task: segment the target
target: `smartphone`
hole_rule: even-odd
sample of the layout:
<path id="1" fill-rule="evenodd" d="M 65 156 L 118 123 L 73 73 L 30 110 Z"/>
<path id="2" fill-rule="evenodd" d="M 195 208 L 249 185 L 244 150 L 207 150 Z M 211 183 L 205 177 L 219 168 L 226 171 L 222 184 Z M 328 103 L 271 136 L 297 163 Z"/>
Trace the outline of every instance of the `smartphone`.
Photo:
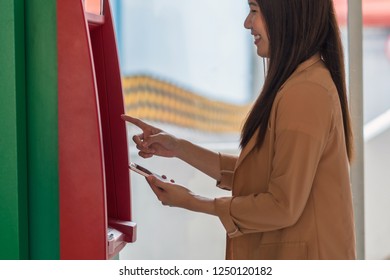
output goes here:
<path id="1" fill-rule="evenodd" d="M 150 175 L 154 175 L 160 179 L 165 181 L 167 179 L 165 179 L 161 176 L 155 173 L 154 173 L 142 166 L 133 162 L 132 161 L 129 165 L 129 168 L 139 174 L 145 177 L 146 177 Z"/>
<path id="2" fill-rule="evenodd" d="M 139 174 L 144 176 L 145 177 L 150 176 L 148 175 L 153 175 L 153 173 L 149 170 L 135 163 L 132 162 L 129 164 L 129 168 Z"/>

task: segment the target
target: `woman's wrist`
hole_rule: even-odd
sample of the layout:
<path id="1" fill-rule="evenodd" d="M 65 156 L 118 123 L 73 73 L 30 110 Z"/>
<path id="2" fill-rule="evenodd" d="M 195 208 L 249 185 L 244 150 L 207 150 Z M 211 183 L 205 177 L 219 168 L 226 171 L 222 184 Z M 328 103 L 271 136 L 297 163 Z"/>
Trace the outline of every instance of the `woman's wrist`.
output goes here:
<path id="1" fill-rule="evenodd" d="M 216 215 L 214 200 L 209 198 L 203 197 L 195 194 L 191 194 L 191 198 L 189 200 L 187 209 L 192 211 L 204 213 L 212 215 Z"/>
<path id="2" fill-rule="evenodd" d="M 189 142 L 185 140 L 180 138 L 176 138 L 175 143 L 174 154 L 176 158 L 183 160 L 186 153 L 186 152 L 185 148 L 188 143 Z"/>

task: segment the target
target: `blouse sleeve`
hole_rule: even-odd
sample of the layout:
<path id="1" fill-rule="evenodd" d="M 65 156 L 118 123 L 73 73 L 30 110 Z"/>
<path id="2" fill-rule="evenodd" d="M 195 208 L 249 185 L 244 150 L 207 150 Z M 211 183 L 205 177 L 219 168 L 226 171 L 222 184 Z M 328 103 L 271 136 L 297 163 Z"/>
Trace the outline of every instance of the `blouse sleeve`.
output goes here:
<path id="1" fill-rule="evenodd" d="M 214 200 L 216 211 L 230 238 L 246 233 L 271 231 L 290 226 L 296 223 L 303 211 L 309 196 L 318 164 L 327 141 L 328 136 L 331 132 L 332 114 L 333 110 L 331 99 L 327 90 L 319 85 L 305 83 L 301 83 L 293 86 L 281 93 L 276 109 L 274 155 L 268 189 L 266 193 L 256 193 L 245 196 L 218 198 Z"/>
<path id="2" fill-rule="evenodd" d="M 217 186 L 222 189 L 229 190 L 233 189 L 232 188 L 234 170 L 237 159 L 237 157 L 232 155 L 223 154 L 219 153 L 220 173 L 221 175 L 220 180 L 217 181 Z"/>

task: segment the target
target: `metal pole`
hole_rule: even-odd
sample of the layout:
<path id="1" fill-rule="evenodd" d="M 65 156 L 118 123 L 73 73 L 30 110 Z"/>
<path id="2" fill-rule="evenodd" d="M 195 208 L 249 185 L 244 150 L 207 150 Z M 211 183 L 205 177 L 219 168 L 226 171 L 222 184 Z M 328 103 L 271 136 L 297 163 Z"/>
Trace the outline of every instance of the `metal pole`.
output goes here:
<path id="1" fill-rule="evenodd" d="M 365 259 L 365 242 L 364 219 L 364 148 L 363 129 L 364 125 L 363 114 L 363 50 L 362 52 L 363 39 L 362 0 L 348 0 L 348 34 L 349 64 L 349 80 L 350 106 L 355 143 L 355 156 L 351 166 L 351 174 L 355 219 L 357 254 L 358 259 Z"/>

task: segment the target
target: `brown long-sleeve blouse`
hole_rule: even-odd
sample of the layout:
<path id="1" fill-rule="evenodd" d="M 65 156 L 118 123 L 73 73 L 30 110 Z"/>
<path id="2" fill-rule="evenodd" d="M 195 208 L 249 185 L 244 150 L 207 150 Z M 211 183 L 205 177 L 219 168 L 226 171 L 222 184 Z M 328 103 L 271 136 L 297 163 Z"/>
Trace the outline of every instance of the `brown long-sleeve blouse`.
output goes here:
<path id="1" fill-rule="evenodd" d="M 259 150 L 255 145 L 257 134 L 254 135 L 238 157 L 220 154 L 221 179 L 218 183 L 219 187 L 232 190 L 232 197 L 216 198 L 214 203 L 219 217 L 227 232 L 226 259 L 354 259 L 356 255 L 352 199 L 349 172 L 349 164 L 346 151 L 342 115 L 337 91 L 329 72 L 318 54 L 300 65 L 280 89 L 274 102 L 264 143 Z"/>

